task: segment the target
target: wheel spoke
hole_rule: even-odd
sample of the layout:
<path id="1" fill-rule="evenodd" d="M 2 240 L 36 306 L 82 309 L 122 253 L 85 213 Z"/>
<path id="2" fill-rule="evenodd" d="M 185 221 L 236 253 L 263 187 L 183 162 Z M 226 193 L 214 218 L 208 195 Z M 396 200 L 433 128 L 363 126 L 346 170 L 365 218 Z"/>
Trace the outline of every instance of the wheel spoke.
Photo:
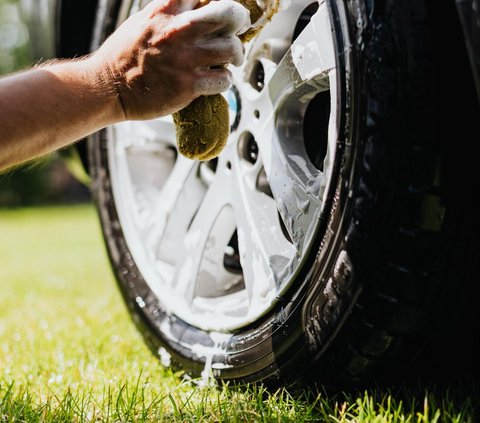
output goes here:
<path id="1" fill-rule="evenodd" d="M 167 116 L 160 118 L 151 120 L 139 121 L 129 121 L 118 124 L 114 127 L 121 129 L 117 132 L 119 133 L 118 141 L 120 141 L 122 148 L 136 147 L 139 148 L 143 147 L 147 149 L 150 144 L 162 144 L 168 146 L 175 147 L 176 137 L 174 122 L 171 116 Z"/>
<path id="2" fill-rule="evenodd" d="M 184 235 L 190 222 L 204 195 L 205 188 L 197 176 L 199 163 L 179 156 L 167 181 L 157 197 L 156 206 L 152 208 L 150 216 L 150 224 L 145 228 L 144 235 L 149 250 L 153 253 L 155 257 L 170 264 L 174 263 L 177 257 L 177 251 L 178 238 Z M 188 201 L 189 207 L 184 207 Z"/>
<path id="3" fill-rule="evenodd" d="M 231 279 L 231 275 L 224 269 L 223 260 L 226 247 L 235 230 L 235 223 L 229 206 L 230 178 L 217 176 L 209 187 L 180 246 L 181 251 L 177 251 L 176 271 L 174 279 L 175 286 L 172 288 L 183 297 L 187 304 L 191 304 L 195 296 L 213 297 L 226 290 L 227 286 L 224 281 Z"/>
<path id="4" fill-rule="evenodd" d="M 272 46 L 274 53 L 280 45 L 278 43 L 282 44 L 287 41 L 290 45 L 294 34 L 295 26 L 291 24 L 298 21 L 303 11 L 309 6 L 316 3 L 323 3 L 324 0 L 317 1 L 311 0 L 296 0 L 288 2 L 282 2 L 280 9 L 273 17 L 271 23 L 264 28 L 256 38 L 252 46 L 252 50 L 248 55 L 255 57 L 259 55 L 262 56 L 267 52 L 272 52 Z M 282 52 L 285 49 L 281 48 Z"/>
<path id="5" fill-rule="evenodd" d="M 255 138 L 259 140 L 259 148 L 274 198 L 286 229 L 300 255 L 314 235 L 313 230 L 320 214 L 323 194 L 327 183 L 336 143 L 335 117 L 336 107 L 332 103 L 327 144 L 326 165 L 322 171 L 316 168 L 309 159 L 305 146 L 303 122 L 308 104 L 319 93 L 330 89 L 330 82 L 335 83 L 335 57 L 327 7 L 323 2 L 305 28 L 298 36 L 277 67 L 268 74 L 272 66 L 266 66 L 267 89 L 258 103 L 264 116 L 263 125 L 255 131 Z M 264 101 L 267 94 L 269 101 Z"/>
<path id="6" fill-rule="evenodd" d="M 335 68 L 335 56 L 327 5 L 323 2 L 306 27 L 295 40 L 275 71 L 268 84 L 269 95 L 275 109 L 291 94 L 299 91 L 302 86 L 308 85 L 305 95 L 313 88 L 316 92 L 329 89 L 328 73 Z"/>
<path id="7" fill-rule="evenodd" d="M 287 231 L 300 254 L 301 254 L 313 235 L 311 231 L 320 214 L 321 206 L 321 194 L 325 181 L 322 173 L 315 169 L 310 169 L 304 158 L 298 155 L 285 156 L 275 145 L 272 151 L 273 158 L 271 172 L 269 178 L 270 186 L 277 204 L 278 210 Z"/>
<path id="8" fill-rule="evenodd" d="M 260 161 L 253 167 L 244 173 L 238 172 L 233 189 L 236 194 L 232 199 L 232 204 L 238 229 L 238 236 L 239 248 L 245 284 L 250 300 L 250 310 L 254 309 L 256 304 L 263 301 L 270 300 L 269 296 L 276 294 L 276 287 L 280 285 L 290 262 L 295 254 L 295 249 L 285 236 L 282 231 L 275 202 L 271 197 L 257 189 L 257 181 L 262 167 Z"/>
<path id="9" fill-rule="evenodd" d="M 171 143 L 172 130 L 174 135 L 173 123 L 167 119 L 163 118 L 153 121 L 137 121 L 125 122 L 114 126 L 111 130 L 115 133 L 116 141 L 113 147 L 113 151 L 128 178 L 128 183 L 132 185 L 136 205 L 142 215 L 144 210 L 155 204 L 159 192 L 167 180 L 175 162 L 176 153 Z"/>

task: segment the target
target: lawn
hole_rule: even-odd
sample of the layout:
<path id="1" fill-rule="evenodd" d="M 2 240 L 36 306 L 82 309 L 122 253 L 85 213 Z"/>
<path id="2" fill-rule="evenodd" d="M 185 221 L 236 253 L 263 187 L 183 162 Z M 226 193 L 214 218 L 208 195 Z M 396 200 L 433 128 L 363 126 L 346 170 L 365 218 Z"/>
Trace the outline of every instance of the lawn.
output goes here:
<path id="1" fill-rule="evenodd" d="M 110 271 L 94 209 L 89 205 L 84 206 L 7 210 L 0 210 L 0 421 L 216 421 L 291 421 L 392 422 L 397 421 L 420 422 L 473 422 L 478 399 L 464 395 L 455 386 L 451 391 L 429 387 L 405 388 L 333 395 L 321 392 L 279 390 L 271 393 L 260 387 L 247 387 L 241 390 L 228 387 L 201 387 L 181 374 L 163 368 L 144 345 L 129 318 Z"/>

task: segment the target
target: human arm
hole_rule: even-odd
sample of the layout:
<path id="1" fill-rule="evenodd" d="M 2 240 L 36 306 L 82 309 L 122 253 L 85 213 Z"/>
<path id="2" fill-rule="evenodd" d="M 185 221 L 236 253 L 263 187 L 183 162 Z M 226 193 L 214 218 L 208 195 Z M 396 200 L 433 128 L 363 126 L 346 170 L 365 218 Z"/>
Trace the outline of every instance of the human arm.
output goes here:
<path id="1" fill-rule="evenodd" d="M 55 64 L 0 79 L 0 171 L 63 147 L 105 126 L 119 121 L 122 113 L 121 106 L 117 100 L 115 90 L 109 87 L 97 76 L 88 59 Z"/>
<path id="2" fill-rule="evenodd" d="M 67 145 L 105 126 L 128 119 L 148 119 L 165 115 L 181 109 L 200 95 L 217 93 L 228 88 L 231 78 L 230 72 L 221 66 L 230 63 L 238 64 L 244 59 L 241 44 L 235 34 L 248 24 L 248 12 L 235 2 L 216 2 L 195 11 L 198 0 L 157 0 L 149 4 L 146 8 L 132 16 L 92 55 L 79 60 L 44 65 L 26 72 L 0 79 L 0 171 Z"/>

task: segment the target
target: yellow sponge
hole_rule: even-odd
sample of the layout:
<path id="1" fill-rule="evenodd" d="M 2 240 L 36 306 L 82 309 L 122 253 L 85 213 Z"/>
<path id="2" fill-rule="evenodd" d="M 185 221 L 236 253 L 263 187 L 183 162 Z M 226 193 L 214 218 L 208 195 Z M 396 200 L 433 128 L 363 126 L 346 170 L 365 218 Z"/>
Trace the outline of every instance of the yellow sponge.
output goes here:
<path id="1" fill-rule="evenodd" d="M 199 97 L 182 110 L 173 114 L 174 121 L 176 125 L 177 145 L 180 153 L 190 159 L 205 160 L 210 160 L 218 156 L 223 149 L 229 136 L 230 128 L 228 104 L 221 94 Z M 255 25 L 266 11 L 259 6 L 256 0 L 237 0 L 250 11 L 252 27 L 240 36 L 242 42 L 249 41 L 271 17 L 275 11 L 274 7 L 268 8 L 268 15 L 260 25 Z M 203 0 L 198 4 L 202 6 L 207 4 L 210 0 Z M 278 4 L 278 0 L 267 0 L 267 2 Z"/>
<path id="2" fill-rule="evenodd" d="M 218 156 L 225 145 L 229 135 L 229 115 L 228 104 L 222 95 L 214 95 L 210 96 L 201 96 L 196 99 L 185 108 L 173 114 L 174 121 L 176 125 L 177 141 L 177 145 L 181 154 L 190 159 L 209 160 Z"/>

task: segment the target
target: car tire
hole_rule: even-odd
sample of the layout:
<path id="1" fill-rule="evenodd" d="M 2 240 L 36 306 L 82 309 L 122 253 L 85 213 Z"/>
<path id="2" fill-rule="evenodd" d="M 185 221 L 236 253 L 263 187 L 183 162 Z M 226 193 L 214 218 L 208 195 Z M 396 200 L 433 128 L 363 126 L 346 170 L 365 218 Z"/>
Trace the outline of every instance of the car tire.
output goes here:
<path id="1" fill-rule="evenodd" d="M 171 144 L 157 149 L 147 139 L 153 126 L 138 124 L 108 128 L 90 136 L 89 145 L 92 187 L 112 267 L 130 313 L 148 345 L 163 363 L 192 375 L 238 383 L 261 382 L 275 386 L 301 380 L 312 380 L 333 386 L 343 386 L 406 376 L 406 369 L 432 334 L 452 293 L 452 269 L 459 265 L 456 238 L 464 235 L 456 229 L 455 206 L 451 207 L 448 153 L 437 122 L 439 77 L 431 21 L 433 2 L 413 0 L 399 2 L 354 0 L 350 2 L 328 0 L 291 2 L 277 14 L 247 50 L 247 62 L 236 76 L 238 83 L 230 93 L 234 101 L 231 157 L 196 165 L 196 174 L 215 178 L 244 167 L 250 172 L 262 160 L 268 182 L 260 184 L 261 171 L 257 172 L 254 188 L 269 207 L 274 203 L 280 216 L 274 226 L 294 247 L 296 254 L 270 262 L 270 270 L 246 270 L 256 259 L 254 241 L 246 242 L 240 232 L 263 230 L 266 223 L 245 219 L 235 227 L 237 236 L 232 245 L 231 226 L 225 241 L 234 264 L 222 263 L 230 275 L 241 273 L 248 283 L 225 293 L 212 282 L 194 282 L 193 290 L 207 307 L 186 313 L 175 295 L 182 269 L 174 271 L 173 281 L 158 286 L 148 239 L 150 231 L 137 229 L 157 211 L 146 213 L 142 198 L 154 192 L 150 186 L 167 183 L 155 181 L 156 162 L 148 163 L 150 156 L 168 155 L 169 173 L 180 159 Z M 272 270 L 277 290 L 269 291 L 258 313 L 238 307 L 232 320 L 225 302 L 242 293 L 253 301 L 258 278 Z M 112 0 L 97 21 L 97 46 L 110 33 L 121 4 Z M 304 56 L 319 54 L 330 42 L 335 70 L 319 71 Z M 194 223 L 211 186 L 202 179 L 201 192 L 188 217 Z M 177 232 L 177 246 L 186 240 L 190 226 Z M 268 89 L 266 105 L 250 99 Z M 254 125 L 270 127 L 263 140 Z M 274 268 L 280 260 L 289 261 L 277 274 Z M 271 123 L 261 106 L 274 114 Z M 321 19 L 328 19 L 328 31 L 320 25 Z M 322 40 L 307 37 L 322 32 Z M 122 141 L 130 137 L 137 139 L 132 144 Z M 196 256 L 199 271 L 204 260 Z M 242 197 L 243 184 L 234 195 Z M 161 123 L 158 130 L 172 131 Z M 251 216 L 264 216 L 254 210 Z"/>

